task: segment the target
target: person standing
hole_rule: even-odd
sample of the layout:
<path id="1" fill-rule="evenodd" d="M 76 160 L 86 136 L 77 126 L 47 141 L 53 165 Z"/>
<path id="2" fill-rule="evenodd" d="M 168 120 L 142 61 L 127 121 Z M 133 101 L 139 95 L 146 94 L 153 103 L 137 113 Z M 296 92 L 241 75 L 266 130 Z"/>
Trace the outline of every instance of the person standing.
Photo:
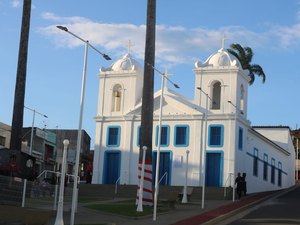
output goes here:
<path id="1" fill-rule="evenodd" d="M 86 182 L 87 184 L 91 184 L 92 178 L 93 167 L 91 162 L 90 161 L 87 167 L 87 173 Z"/>
<path id="2" fill-rule="evenodd" d="M 247 186 L 246 177 L 246 173 L 243 173 L 242 176 L 242 191 L 244 196 L 248 195 L 247 194 Z"/>
<path id="3" fill-rule="evenodd" d="M 237 195 L 239 199 L 241 198 L 242 188 L 242 182 L 243 178 L 242 178 L 240 173 L 238 173 L 236 179 L 235 178 L 236 189 Z"/>

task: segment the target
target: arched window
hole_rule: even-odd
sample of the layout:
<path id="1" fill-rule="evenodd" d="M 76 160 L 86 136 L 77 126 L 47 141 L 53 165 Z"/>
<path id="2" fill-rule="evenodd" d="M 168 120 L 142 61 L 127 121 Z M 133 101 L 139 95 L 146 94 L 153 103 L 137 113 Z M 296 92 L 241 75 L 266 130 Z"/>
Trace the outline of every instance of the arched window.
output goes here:
<path id="1" fill-rule="evenodd" d="M 220 109 L 221 99 L 221 83 L 218 81 L 214 83 L 212 87 L 212 95 L 213 103 L 211 105 L 211 109 Z"/>
<path id="2" fill-rule="evenodd" d="M 121 109 L 121 102 L 122 96 L 121 89 L 122 91 L 121 85 L 117 84 L 116 84 L 113 89 L 112 98 L 112 112 L 119 112 Z"/>
<path id="3" fill-rule="evenodd" d="M 243 85 L 241 85 L 240 92 L 240 111 L 242 111 L 243 113 L 244 109 L 244 93 L 245 91 Z"/>

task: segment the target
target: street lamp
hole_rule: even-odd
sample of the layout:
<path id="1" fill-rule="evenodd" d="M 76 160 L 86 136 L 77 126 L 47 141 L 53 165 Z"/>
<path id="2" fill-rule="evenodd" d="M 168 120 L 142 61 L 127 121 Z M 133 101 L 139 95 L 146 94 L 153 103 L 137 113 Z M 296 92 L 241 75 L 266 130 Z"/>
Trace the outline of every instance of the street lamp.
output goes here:
<path id="1" fill-rule="evenodd" d="M 29 155 L 32 155 L 33 139 L 34 128 L 35 114 L 38 114 L 46 118 L 48 118 L 47 116 L 39 112 L 38 112 L 34 109 L 32 109 L 28 107 L 25 106 L 23 107 L 33 112 L 32 124 L 31 131 L 30 142 Z M 25 177 L 24 182 L 23 190 L 22 203 L 22 207 L 26 206 L 25 205 L 26 191 L 27 180 Z"/>
<path id="2" fill-rule="evenodd" d="M 104 59 L 108 60 L 112 59 L 107 55 L 101 52 L 92 45 L 90 44 L 88 40 L 85 40 L 73 33 L 69 31 L 67 27 L 61 26 L 55 26 L 59 29 L 66 32 L 85 43 L 84 62 L 83 66 L 82 83 L 80 101 L 80 108 L 79 125 L 77 139 L 76 158 L 74 174 L 74 179 L 73 190 L 72 201 L 71 216 L 70 225 L 74 225 L 75 211 L 77 200 L 77 187 L 78 177 L 79 159 L 81 144 L 82 123 L 83 111 L 84 104 L 85 86 L 86 78 L 87 62 L 87 58 L 88 48 L 89 46 L 101 55 Z"/>
<path id="3" fill-rule="evenodd" d="M 228 99 L 228 103 L 232 105 L 236 110 L 237 111 L 241 112 L 239 113 L 243 115 L 244 114 L 243 111 L 239 110 L 235 104 L 234 104 L 229 100 Z"/>
<path id="4" fill-rule="evenodd" d="M 197 87 L 197 89 L 201 91 L 202 93 L 206 95 L 206 99 L 205 114 L 205 126 L 204 124 L 205 129 L 204 142 L 204 147 L 202 153 L 203 164 L 202 185 L 202 210 L 204 207 L 205 191 L 206 173 L 206 154 L 207 136 L 207 123 L 208 105 L 208 100 L 210 100 L 214 105 L 214 102 L 212 98 L 205 92 L 203 91 L 201 87 Z"/>
<path id="5" fill-rule="evenodd" d="M 157 154 L 156 163 L 155 182 L 154 204 L 153 218 L 154 222 L 156 219 L 157 205 L 157 201 L 159 189 L 158 179 L 159 177 L 159 171 L 160 153 L 161 138 L 162 122 L 162 114 L 163 98 L 165 86 L 165 79 L 167 79 L 175 88 L 179 88 L 179 86 L 171 81 L 167 76 L 167 72 L 165 73 L 163 73 L 158 70 L 153 66 L 152 65 L 147 63 L 150 66 L 160 74 L 162 78 L 161 87 L 160 106 L 159 122 L 158 139 Z"/>
<path id="6" fill-rule="evenodd" d="M 235 172 L 236 174 L 235 158 L 236 158 L 235 155 L 236 154 L 234 150 L 233 157 L 233 177 L 234 175 L 233 179 L 234 185 L 233 183 L 233 188 L 232 201 L 235 201 Z M 239 110 L 235 104 L 234 104 L 229 100 L 228 99 L 228 103 L 232 105 L 235 109 L 236 113 L 235 111 L 235 129 L 236 131 L 237 116 L 237 112 L 238 112 L 242 115 L 244 114 L 243 111 Z"/>

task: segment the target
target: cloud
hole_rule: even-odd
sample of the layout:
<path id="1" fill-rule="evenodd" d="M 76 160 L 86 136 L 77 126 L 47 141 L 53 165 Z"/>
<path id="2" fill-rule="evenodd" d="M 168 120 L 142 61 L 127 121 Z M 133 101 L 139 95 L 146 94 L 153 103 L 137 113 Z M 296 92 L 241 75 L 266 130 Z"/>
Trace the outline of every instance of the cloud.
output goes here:
<path id="1" fill-rule="evenodd" d="M 13 8 L 17 8 L 21 6 L 21 0 L 10 0 L 10 3 Z"/>
<path id="2" fill-rule="evenodd" d="M 46 13 L 42 13 L 41 16 L 43 19 L 48 20 L 53 22 L 70 23 L 76 23 L 89 22 L 90 20 L 86 18 L 82 17 L 75 16 L 71 17 L 61 17 L 54 14 L 50 12 L 44 12 Z"/>
<path id="3" fill-rule="evenodd" d="M 206 55 L 217 49 L 221 48 L 221 39 L 224 34 L 226 37 L 226 43 L 225 47 L 227 47 L 232 43 L 239 43 L 243 46 L 249 46 L 255 49 L 259 49 L 269 48 L 271 44 L 278 48 L 299 43 L 300 31 L 300 24 L 290 27 L 269 27 L 263 32 L 257 32 L 249 30 L 241 26 L 229 26 L 216 29 L 200 28 L 188 28 L 177 26 L 157 25 L 156 34 L 156 56 L 158 61 L 164 62 L 170 64 L 179 64 L 190 63 L 191 60 L 196 60 L 202 55 Z M 135 57 L 142 60 L 144 56 L 145 33 L 146 27 L 144 24 L 140 25 L 130 24 L 113 24 L 96 22 L 82 17 L 61 17 L 57 16 L 52 13 L 45 13 L 41 16 L 45 19 L 60 25 L 66 26 L 71 31 L 85 40 L 89 40 L 91 44 L 98 46 L 111 54 L 122 55 L 127 51 L 127 46 L 129 39 L 133 45 L 132 50 L 134 53 Z M 53 40 L 56 46 L 73 48 L 82 45 L 81 41 L 57 29 L 55 24 L 38 29 L 42 34 Z"/>

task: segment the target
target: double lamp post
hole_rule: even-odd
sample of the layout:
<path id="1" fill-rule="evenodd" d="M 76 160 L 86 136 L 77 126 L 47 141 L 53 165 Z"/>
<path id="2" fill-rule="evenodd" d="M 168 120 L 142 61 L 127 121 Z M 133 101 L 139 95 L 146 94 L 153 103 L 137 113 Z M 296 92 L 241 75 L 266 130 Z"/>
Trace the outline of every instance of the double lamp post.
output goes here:
<path id="1" fill-rule="evenodd" d="M 83 115 L 84 101 L 85 89 L 86 77 L 87 65 L 88 47 L 90 47 L 100 54 L 105 60 L 111 60 L 111 58 L 107 55 L 101 52 L 92 45 L 90 44 L 88 40 L 85 40 L 68 30 L 68 28 L 63 26 L 57 26 L 57 28 L 68 33 L 81 41 L 85 43 L 84 60 L 83 68 L 82 81 L 81 93 L 80 100 L 80 108 L 79 123 L 77 139 L 76 158 L 74 172 L 74 179 L 73 188 L 72 199 L 71 216 L 70 225 L 74 225 L 75 213 L 77 202 L 77 198 L 78 190 L 77 192 L 78 174 L 79 165 L 80 153 L 81 146 L 82 128 L 82 121 Z"/>

